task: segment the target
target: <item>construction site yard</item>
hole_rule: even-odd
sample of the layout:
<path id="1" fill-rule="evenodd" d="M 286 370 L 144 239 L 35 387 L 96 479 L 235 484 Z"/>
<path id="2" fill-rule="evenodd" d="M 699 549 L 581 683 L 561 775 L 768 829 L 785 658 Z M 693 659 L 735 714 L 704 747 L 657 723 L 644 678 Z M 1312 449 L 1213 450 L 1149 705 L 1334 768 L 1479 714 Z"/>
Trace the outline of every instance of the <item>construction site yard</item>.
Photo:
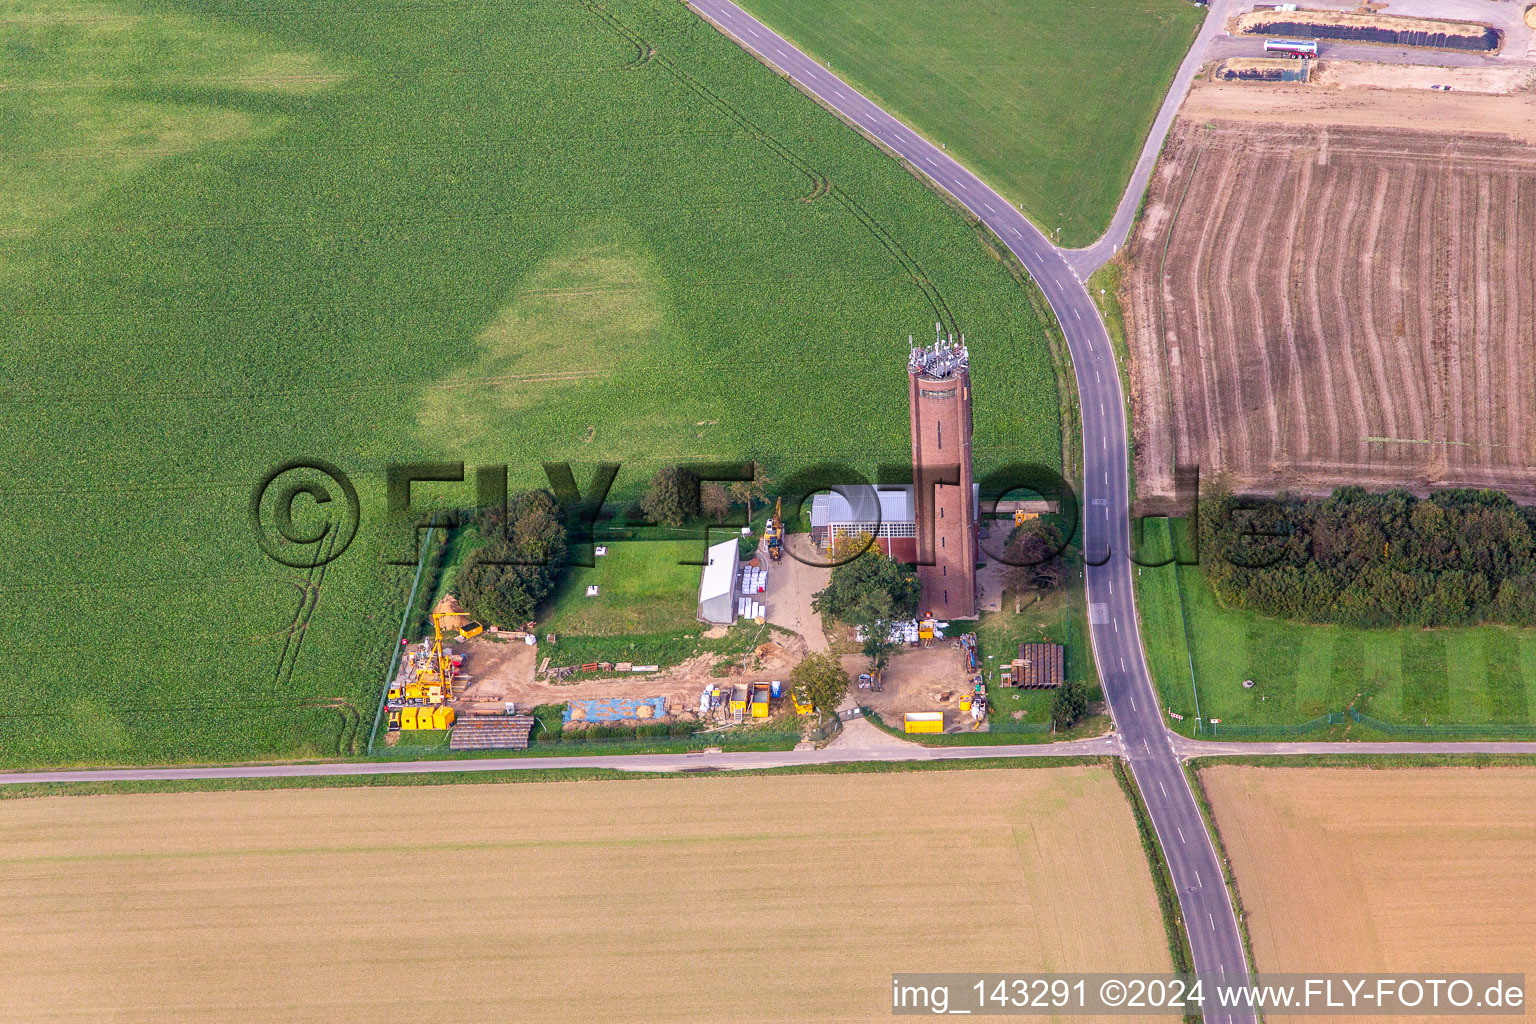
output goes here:
<path id="1" fill-rule="evenodd" d="M 463 671 L 471 680 L 457 692 L 456 706 L 467 711 L 481 705 L 485 710 L 503 710 L 505 702 L 513 702 L 520 712 L 535 706 L 581 700 L 665 697 L 669 706 L 677 705 L 682 715 L 690 716 L 698 709 L 699 695 L 706 686 L 745 681 L 788 679 L 790 670 L 803 659 L 807 649 L 804 640 L 793 634 L 774 632 L 744 658 L 712 653 L 702 653 L 656 673 L 577 675 L 562 679 L 536 673 L 542 659 L 537 646 L 479 638 L 454 646 L 465 657 Z"/>
<path id="2" fill-rule="evenodd" d="M 10 953 L 1 992 L 12 1024 L 72 1020 L 410 1024 L 419 1021 L 888 1021 L 891 963 L 985 971 L 1169 971 L 1167 942 L 1141 839 L 1120 786 L 1107 767 L 1084 767 L 766 776 L 51 797 L 0 801 L 5 871 L 0 874 L 0 941 Z"/>
<path id="3" fill-rule="evenodd" d="M 1536 497 L 1536 378 L 1528 350 L 1536 322 L 1536 217 L 1536 107 L 1527 93 L 1473 95 L 1402 89 L 1201 83 L 1192 93 L 1165 146 L 1136 236 L 1121 258 L 1126 271 L 1121 297 L 1131 346 L 1138 497 L 1170 497 L 1173 465 L 1199 465 L 1204 476 L 1227 474 L 1235 490 L 1325 492 L 1342 484 L 1498 487 L 1525 501 Z M 1472 108 L 1499 111 L 1496 119 L 1468 115 Z"/>
<path id="4" fill-rule="evenodd" d="M 858 704 L 872 708 L 891 728 L 902 729 L 904 714 L 910 712 L 944 712 L 944 731 L 969 731 L 974 727 L 969 711 L 960 711 L 960 698 L 970 693 L 964 652 L 950 640 L 934 641 L 931 647 L 906 648 L 892 655 L 881 678 L 881 690 L 859 689 L 860 674 L 870 672 L 869 659 L 859 653 L 843 655 L 841 662 L 852 683 L 851 695 Z"/>
<path id="5" fill-rule="evenodd" d="M 1536 768 L 1270 768 L 1218 765 L 1200 771 L 1233 872 L 1259 972 L 1315 971 L 1322 966 L 1359 972 L 1466 971 L 1536 973 L 1536 880 L 1530 870 L 1536 851 L 1530 808 L 1536 803 Z"/>

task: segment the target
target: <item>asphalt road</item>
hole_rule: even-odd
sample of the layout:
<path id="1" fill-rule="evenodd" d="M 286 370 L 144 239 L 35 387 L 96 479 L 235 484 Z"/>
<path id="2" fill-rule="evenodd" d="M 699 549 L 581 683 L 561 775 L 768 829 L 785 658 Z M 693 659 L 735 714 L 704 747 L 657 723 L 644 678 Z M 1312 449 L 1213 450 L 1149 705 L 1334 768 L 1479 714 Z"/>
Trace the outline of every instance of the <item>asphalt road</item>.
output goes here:
<path id="1" fill-rule="evenodd" d="M 1100 674 L 1126 754 L 1169 863 L 1199 974 L 1246 976 L 1248 968 L 1233 908 L 1211 840 L 1166 731 L 1140 641 L 1129 558 L 1128 450 L 1124 395 L 1109 337 L 1075 267 L 1017 210 L 963 166 L 728 0 L 692 0 L 690 6 L 721 30 L 960 201 L 1017 256 L 1044 293 L 1064 332 L 1071 354 L 1080 397 L 1084 463 L 1083 523 L 1092 639 Z M 1161 138 L 1146 148 L 1155 155 Z"/>
<path id="2" fill-rule="evenodd" d="M 988 746 L 923 747 L 914 743 L 833 745 L 820 749 L 757 752 L 488 758 L 387 762 L 344 762 L 151 768 L 120 768 L 0 773 L 0 785 L 59 783 L 157 781 L 451 773 L 543 769 L 597 768 L 643 772 L 683 772 L 745 770 L 872 761 L 909 762 L 980 758 L 1119 756 L 1119 743 L 1113 735 L 1071 742 Z"/>

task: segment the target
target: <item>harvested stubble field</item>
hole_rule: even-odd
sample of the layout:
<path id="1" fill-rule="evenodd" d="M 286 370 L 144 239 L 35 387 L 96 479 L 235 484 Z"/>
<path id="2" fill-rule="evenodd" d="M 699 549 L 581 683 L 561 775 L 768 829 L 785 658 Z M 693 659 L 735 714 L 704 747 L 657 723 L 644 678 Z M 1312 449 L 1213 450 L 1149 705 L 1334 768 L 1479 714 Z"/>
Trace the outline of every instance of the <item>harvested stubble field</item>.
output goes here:
<path id="1" fill-rule="evenodd" d="M 1536 878 L 1530 870 L 1536 847 L 1530 809 L 1536 800 L 1536 769 L 1363 769 L 1214 766 L 1200 772 L 1234 871 L 1259 972 L 1300 972 L 1536 972 Z"/>
<path id="2" fill-rule="evenodd" d="M 1325 491 L 1339 484 L 1496 486 L 1526 500 L 1536 496 L 1536 374 L 1529 352 L 1536 315 L 1536 148 L 1497 135 L 1451 134 L 1373 128 L 1185 120 L 1170 135 L 1132 251 L 1125 299 L 1132 340 L 1138 487 L 1143 498 L 1169 495 L 1173 464 L 1198 464 L 1207 475 L 1226 471 L 1237 489 Z M 1521 97 L 1475 97 L 1517 105 Z"/>
<path id="3" fill-rule="evenodd" d="M 0 992 L 12 1024 L 62 1020 L 251 1022 L 582 1021 L 888 1021 L 890 973 L 907 967 L 935 970 L 1167 971 L 1169 960 L 1161 919 L 1130 808 L 1107 768 L 1080 768 L 621 781 L 46 798 L 0 802 L 0 937 L 9 954 Z"/>
<path id="4" fill-rule="evenodd" d="M 865 468 L 907 458 L 905 340 L 942 320 L 973 343 L 978 457 L 1060 464 L 1059 399 L 1042 317 L 1029 296 L 944 201 L 674 0 L 489 0 L 468 5 L 210 0 L 9 0 L 0 6 L 0 338 L 0 447 L 9 457 L 0 517 L 0 764 L 25 765 L 332 755 L 350 747 L 377 698 L 411 575 L 382 563 L 383 468 L 390 463 L 510 464 L 513 487 L 544 485 L 540 462 L 572 460 L 584 486 L 593 462 L 623 462 L 613 500 L 627 501 L 661 463 L 763 459 L 776 474 L 829 458 Z M 363 526 L 352 549 L 320 575 L 285 569 L 260 555 L 247 504 L 263 473 L 293 457 L 323 457 L 351 475 L 361 493 Z M 421 488 L 426 501 L 462 507 L 469 485 Z"/>

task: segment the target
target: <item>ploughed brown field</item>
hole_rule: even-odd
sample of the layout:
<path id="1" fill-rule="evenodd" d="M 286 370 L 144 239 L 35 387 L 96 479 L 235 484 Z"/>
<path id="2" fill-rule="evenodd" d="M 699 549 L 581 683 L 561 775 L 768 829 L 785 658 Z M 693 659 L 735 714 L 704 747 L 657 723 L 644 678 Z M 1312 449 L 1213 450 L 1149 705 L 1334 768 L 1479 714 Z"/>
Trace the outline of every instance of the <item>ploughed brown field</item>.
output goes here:
<path id="1" fill-rule="evenodd" d="M 1173 464 L 1200 466 L 1202 474 L 1229 473 L 1234 487 L 1252 491 L 1326 491 L 1340 484 L 1499 487 L 1525 499 L 1536 498 L 1536 147 L 1496 134 L 1451 134 L 1355 125 L 1288 124 L 1193 118 L 1187 106 L 1161 158 L 1144 217 L 1129 253 L 1125 300 L 1132 355 L 1138 489 L 1145 498 L 1171 495 Z M 1198 89 L 1190 106 L 1211 101 Z"/>
<path id="2" fill-rule="evenodd" d="M 94 796 L 0 801 L 0 1004 L 7 1023 L 74 1021 L 324 1024 L 410 1022 L 889 1021 L 892 971 L 1165 971 L 1171 969 L 1161 919 L 1130 807 L 1107 768 L 1037 769 Z"/>
<path id="3" fill-rule="evenodd" d="M 1258 970 L 1270 972 L 1520 972 L 1536 978 L 1536 823 L 1536 769 L 1355 769 L 1216 766 L 1200 772 L 1236 878 Z"/>

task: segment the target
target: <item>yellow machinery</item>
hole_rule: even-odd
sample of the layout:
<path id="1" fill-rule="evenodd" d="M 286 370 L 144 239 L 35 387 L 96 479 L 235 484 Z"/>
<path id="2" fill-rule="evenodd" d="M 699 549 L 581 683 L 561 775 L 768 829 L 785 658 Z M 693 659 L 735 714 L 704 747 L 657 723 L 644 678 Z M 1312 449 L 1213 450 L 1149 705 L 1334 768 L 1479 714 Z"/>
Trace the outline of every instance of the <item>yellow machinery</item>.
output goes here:
<path id="1" fill-rule="evenodd" d="M 429 697 L 433 687 L 438 688 L 438 702 L 445 701 L 451 702 L 453 698 L 452 684 L 455 671 L 454 659 L 443 652 L 441 619 L 453 613 L 445 612 L 432 612 L 434 635 L 431 642 L 424 645 L 423 657 L 417 667 L 416 682 L 426 688 Z"/>
<path id="2" fill-rule="evenodd" d="M 775 512 L 768 522 L 767 533 L 767 545 L 770 558 L 774 561 L 778 561 L 782 559 L 784 530 L 782 516 L 782 496 L 776 500 Z"/>
<path id="3" fill-rule="evenodd" d="M 814 710 L 808 691 L 804 686 L 796 685 L 792 691 L 791 698 L 797 714 L 804 715 L 812 714 Z"/>
<path id="4" fill-rule="evenodd" d="M 453 686 L 461 658 L 443 650 L 442 618 L 453 613 L 435 611 L 432 616 L 434 630 L 431 638 L 423 641 L 419 647 L 407 653 L 400 680 L 389 687 L 387 698 L 389 731 L 449 729 L 457 718 L 451 706 L 453 698 Z M 475 636 L 484 629 L 479 623 L 471 623 L 459 632 L 462 637 L 467 629 Z"/>

